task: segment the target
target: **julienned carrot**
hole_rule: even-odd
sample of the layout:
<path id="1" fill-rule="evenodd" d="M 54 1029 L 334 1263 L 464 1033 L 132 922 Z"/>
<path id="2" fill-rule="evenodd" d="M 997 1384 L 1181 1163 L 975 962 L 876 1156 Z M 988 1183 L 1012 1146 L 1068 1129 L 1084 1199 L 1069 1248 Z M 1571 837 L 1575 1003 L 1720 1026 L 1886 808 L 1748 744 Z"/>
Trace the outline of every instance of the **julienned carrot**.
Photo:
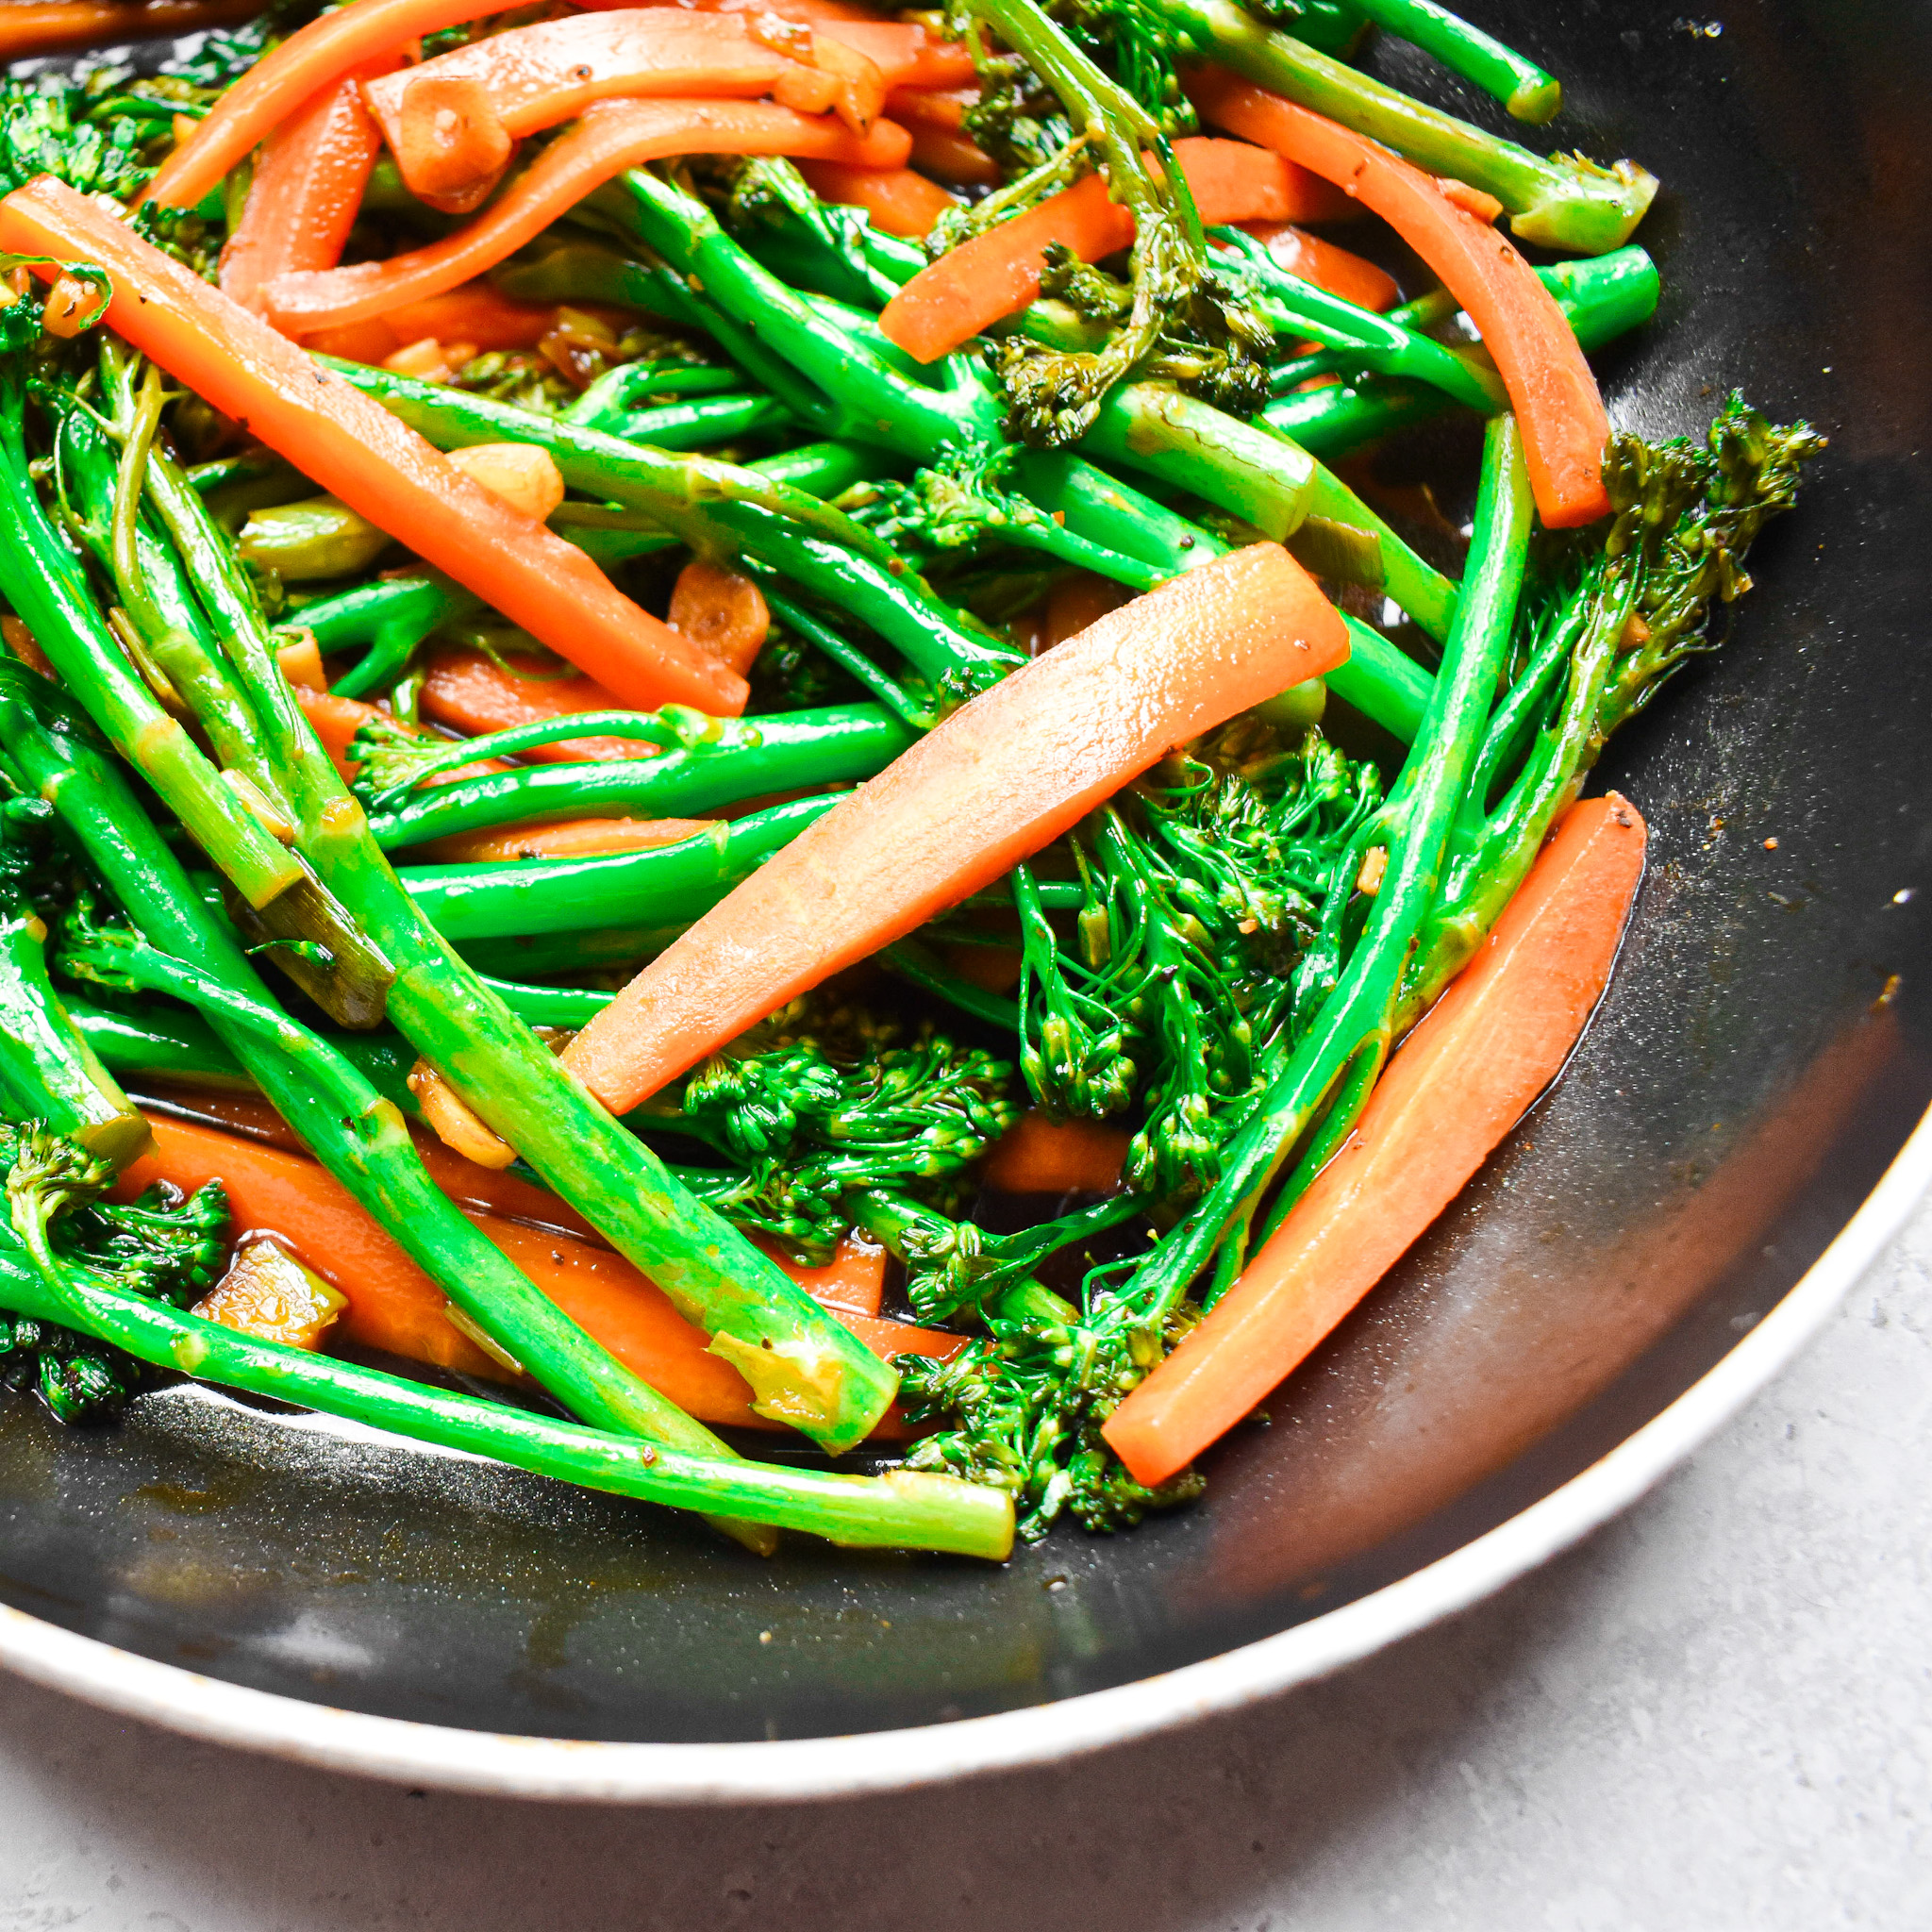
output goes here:
<path id="1" fill-rule="evenodd" d="M 1401 293 L 1395 279 L 1371 261 L 1287 223 L 1257 222 L 1241 225 L 1266 246 L 1272 256 L 1292 275 L 1375 312 L 1383 312 L 1394 305 Z"/>
<path id="2" fill-rule="evenodd" d="M 1441 1213 L 1561 1068 L 1605 989 L 1643 867 L 1646 829 L 1633 807 L 1615 794 L 1574 807 L 1485 943 L 1390 1063 L 1352 1135 L 1206 1319 L 1124 1402 L 1105 1425 L 1104 1435 L 1137 1480 L 1157 1485 L 1185 1467 L 1304 1361 Z"/>
<path id="3" fill-rule="evenodd" d="M 370 60 L 395 54 L 415 38 L 478 19 L 499 9 L 499 0 L 359 0 L 310 22 L 257 62 L 223 97 L 161 167 L 143 198 L 180 208 L 192 208 L 259 143 L 321 91 Z"/>
<path id="4" fill-rule="evenodd" d="M 331 84 L 270 136 L 258 158 L 243 212 L 220 257 L 220 288 L 244 307 L 255 310 L 260 288 L 282 273 L 330 269 L 339 263 L 379 148 L 378 131 L 362 103 L 360 82 L 379 75 L 390 64 L 382 61 Z"/>
<path id="5" fill-rule="evenodd" d="M 557 307 L 518 301 L 502 294 L 488 279 L 477 279 L 422 302 L 404 305 L 380 317 L 303 337 L 303 346 L 314 353 L 379 365 L 398 350 L 428 338 L 442 343 L 468 343 L 478 353 L 533 350 L 556 325 Z M 620 310 L 598 311 L 619 321 L 619 333 L 628 321 Z"/>
<path id="6" fill-rule="evenodd" d="M 804 115 L 771 103 L 724 100 L 608 100 L 595 103 L 472 224 L 438 242 L 391 258 L 316 274 L 285 275 L 268 290 L 269 313 L 277 327 L 296 336 L 352 323 L 443 292 L 488 272 L 613 176 L 653 159 L 679 154 L 788 155 L 888 167 L 903 165 L 909 152 L 909 137 L 894 124 L 878 121 L 865 137 L 857 137 L 831 117 Z"/>
<path id="7" fill-rule="evenodd" d="M 280 1234 L 307 1264 L 347 1297 L 349 1305 L 332 1334 L 346 1341 L 465 1373 L 504 1380 L 507 1371 L 449 1322 L 444 1294 L 320 1166 L 307 1158 L 187 1123 L 152 1116 L 156 1150 L 127 1171 L 120 1186 L 124 1197 L 159 1179 L 188 1191 L 220 1178 L 229 1195 L 232 1225 Z M 708 1350 L 705 1334 L 684 1322 L 658 1290 L 611 1250 L 486 1214 L 471 1218 L 563 1310 L 633 1370 L 689 1413 L 712 1422 L 757 1427 L 773 1427 L 752 1412 L 747 1387 L 734 1370 Z M 947 1356 L 964 1340 L 855 1313 L 828 1295 L 825 1305 L 868 1346 L 898 1353 Z M 903 1433 L 890 1419 L 883 1433 Z M 851 1300 L 845 1270 L 839 1284 Z"/>
<path id="8" fill-rule="evenodd" d="M 1281 153 L 1335 183 L 1393 226 L 1463 306 L 1492 357 L 1522 426 L 1532 489 L 1542 522 L 1552 528 L 1577 527 L 1594 521 L 1610 509 L 1601 473 L 1609 426 L 1594 377 L 1562 309 L 1517 248 L 1448 192 L 1447 186 L 1362 135 L 1219 70 L 1203 70 L 1191 76 L 1191 92 L 1203 113 L 1220 125 Z"/>
<path id="9" fill-rule="evenodd" d="M 1108 198 L 1107 182 L 1096 174 L 943 255 L 900 290 L 879 317 L 885 335 L 922 362 L 936 359 L 1038 297 L 1045 248 L 1057 242 L 1090 262 L 1132 244 L 1136 225 L 1130 212 Z M 1308 219 L 1306 172 L 1283 164 L 1280 157 L 1246 142 L 1192 137 L 1174 142 L 1174 152 L 1204 223 Z"/>
<path id="10" fill-rule="evenodd" d="M 864 208 L 874 229 L 912 239 L 923 239 L 945 210 L 958 206 L 958 198 L 915 169 L 864 169 L 835 162 L 804 160 L 799 163 L 802 175 L 823 201 Z"/>
<path id="11" fill-rule="evenodd" d="M 259 0 L 38 0 L 26 4 L 0 5 L 0 64 L 25 58 L 142 40 L 184 35 L 250 18 L 260 10 Z"/>
<path id="12" fill-rule="evenodd" d="M 477 735 L 576 713 L 623 708 L 611 692 L 587 677 L 518 673 L 477 651 L 448 645 L 431 654 L 419 706 L 427 718 L 468 735 Z M 526 755 L 530 760 L 566 762 L 583 759 L 632 759 L 651 755 L 652 746 L 640 741 L 603 737 L 570 740 L 533 747 Z"/>
<path id="13" fill-rule="evenodd" d="M 114 288 L 107 321 L 126 341 L 368 520 L 395 537 L 628 703 L 647 709 L 675 702 L 735 716 L 748 694 L 744 679 L 713 661 L 623 595 L 584 554 L 489 492 L 399 421 L 92 201 L 50 176 L 41 176 L 0 201 L 0 246 L 26 255 L 92 262 L 107 270 Z"/>
<path id="14" fill-rule="evenodd" d="M 561 124 L 599 99 L 675 96 L 751 99 L 773 93 L 783 105 L 821 112 L 843 98 L 842 84 L 863 85 L 865 100 L 847 123 L 858 131 L 877 113 L 886 89 L 941 83 L 973 71 L 965 48 L 936 41 L 919 26 L 889 22 L 828 23 L 808 31 L 761 34 L 738 15 L 647 8 L 573 15 L 507 31 L 444 53 L 409 70 L 369 83 L 367 103 L 411 188 L 422 192 L 417 161 L 407 153 L 410 102 L 446 83 L 475 87 L 477 110 L 508 142 Z"/>
<path id="15" fill-rule="evenodd" d="M 418 166 L 405 154 L 408 104 L 425 89 L 459 82 L 475 88 L 480 110 L 510 141 L 560 124 L 600 98 L 692 96 L 751 99 L 766 94 L 801 62 L 754 37 L 741 18 L 691 13 L 671 8 L 635 8 L 613 12 L 570 15 L 487 37 L 369 83 L 365 91 L 368 107 L 412 190 L 418 187 Z"/>
<path id="16" fill-rule="evenodd" d="M 1349 651 L 1344 624 L 1307 574 L 1277 545 L 1262 542 L 1215 559 L 1136 600 L 975 697 L 772 858 L 646 967 L 566 1048 L 564 1061 L 606 1106 L 620 1115 L 791 998 L 887 945 L 1008 872 L 1175 746 L 1276 692 L 1333 668 Z"/>
<path id="17" fill-rule="evenodd" d="M 706 822 L 679 819 L 580 818 L 506 830 L 450 834 L 409 848 L 411 862 L 461 864 L 513 861 L 540 858 L 574 858 L 648 849 L 682 841 L 709 829 Z"/>
<path id="18" fill-rule="evenodd" d="M 1055 1121 L 1037 1110 L 1030 1110 L 991 1148 L 981 1173 L 986 1184 L 1008 1191 L 1060 1194 L 1075 1191 L 1108 1193 L 1117 1190 L 1130 1140 L 1127 1132 L 1088 1120 Z"/>

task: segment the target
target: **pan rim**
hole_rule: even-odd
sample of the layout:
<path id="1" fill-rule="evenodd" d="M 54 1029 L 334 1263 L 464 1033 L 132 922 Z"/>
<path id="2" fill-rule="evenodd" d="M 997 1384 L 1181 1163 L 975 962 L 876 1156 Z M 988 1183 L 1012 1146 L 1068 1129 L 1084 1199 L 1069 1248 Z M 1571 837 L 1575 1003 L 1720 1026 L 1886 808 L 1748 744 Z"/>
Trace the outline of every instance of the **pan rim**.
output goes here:
<path id="1" fill-rule="evenodd" d="M 908 1729 L 809 1739 L 698 1744 L 606 1742 L 486 1733 L 356 1712 L 221 1681 L 72 1632 L 0 1605 L 0 1664 L 35 1683 L 183 1734 L 321 1769 L 459 1792 L 555 1802 L 675 1805 L 799 1802 L 861 1796 L 1064 1760 L 1245 1706 L 1327 1675 L 1480 1601 L 1575 1543 L 1635 1502 L 1761 1391 L 1824 1326 L 1932 1187 L 1932 1108 L 1927 1109 L 1874 1190 L 1821 1256 L 1770 1312 L 1689 1390 L 1588 1469 L 1493 1529 L 1396 1582 L 1284 1632 L 1151 1678 L 1011 1711 Z"/>

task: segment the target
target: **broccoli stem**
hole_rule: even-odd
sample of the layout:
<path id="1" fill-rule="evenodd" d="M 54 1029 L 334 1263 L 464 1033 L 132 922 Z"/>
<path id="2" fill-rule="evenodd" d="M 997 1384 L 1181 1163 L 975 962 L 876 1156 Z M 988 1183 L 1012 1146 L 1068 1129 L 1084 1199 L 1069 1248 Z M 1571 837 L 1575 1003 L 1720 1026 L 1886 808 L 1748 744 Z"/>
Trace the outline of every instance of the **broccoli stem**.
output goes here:
<path id="1" fill-rule="evenodd" d="M 588 1488 L 728 1520 L 753 1521 L 818 1535 L 845 1546 L 926 1549 L 1002 1562 L 1010 1553 L 1013 1507 L 1005 1493 L 946 1477 L 897 1470 L 876 1477 L 815 1472 L 641 1442 L 443 1391 L 320 1355 L 260 1341 L 129 1293 L 78 1269 L 41 1270 L 22 1248 L 0 1245 L 0 1302 L 19 1313 L 81 1329 L 150 1364 Z"/>
<path id="2" fill-rule="evenodd" d="M 390 850 L 449 833 L 621 809 L 658 817 L 695 817 L 744 799 L 858 781 L 874 775 L 912 743 L 912 735 L 894 716 L 872 705 L 845 706 L 719 723 L 710 740 L 668 749 L 656 758 L 530 766 L 453 781 L 398 798 L 392 789 L 370 823 L 379 844 Z M 465 741 L 475 758 L 504 757 L 528 746 L 519 741 L 586 735 L 605 729 L 596 713 L 581 720 L 547 721 L 537 734 L 523 729 Z"/>
<path id="3" fill-rule="evenodd" d="M 1460 812 L 1509 645 L 1534 512 L 1514 418 L 1497 417 L 1489 425 L 1472 557 L 1454 626 L 1426 715 L 1396 788 L 1355 840 L 1356 861 L 1344 873 L 1351 888 L 1370 849 L 1384 850 L 1387 863 L 1361 937 L 1308 1031 L 1225 1151 L 1221 1175 L 1193 1210 L 1155 1247 L 1121 1294 L 1119 1318 L 1154 1336 L 1224 1238 L 1241 1242 L 1256 1203 L 1337 1084 L 1367 1061 L 1378 1067 L 1393 1036 L 1403 976 L 1412 945 L 1438 896 L 1451 834 Z"/>
<path id="4" fill-rule="evenodd" d="M 1373 563 L 1359 573 L 1401 605 L 1432 637 L 1445 638 L 1456 608 L 1457 587 L 1427 564 L 1347 487 L 1286 437 L 1239 421 L 1168 386 L 1131 382 L 1116 388 L 1103 402 L 1082 446 L 1202 497 L 1277 541 L 1287 541 L 1314 515 L 1374 538 Z"/>
<path id="5" fill-rule="evenodd" d="M 69 991 L 60 1001 L 70 1022 L 108 1069 L 131 1081 L 157 1080 L 206 1087 L 250 1088 L 255 1084 L 206 1021 L 193 1011 L 149 1005 L 137 1016 L 96 1005 Z M 415 1114 L 418 1106 L 406 1082 L 416 1054 L 393 1034 L 342 1033 L 326 1036 L 330 1050 L 349 1060 L 378 1092 L 404 1114 Z"/>
<path id="6" fill-rule="evenodd" d="M 18 1118 L 38 1118 L 118 1171 L 143 1150 L 150 1137 L 146 1123 L 122 1091 L 84 1032 L 75 1025 L 55 993 L 45 964 L 45 924 L 26 904 L 10 900 L 0 908 L 0 1096 Z"/>
<path id="7" fill-rule="evenodd" d="M 149 484 L 163 523 L 195 577 L 296 808 L 303 848 L 319 872 L 397 968 L 387 1008 L 395 1025 L 486 1124 L 524 1156 L 548 1186 L 591 1221 L 745 1373 L 761 1412 L 791 1424 L 836 1453 L 862 1441 L 892 1399 L 897 1377 L 757 1248 L 691 1196 L 646 1147 L 592 1103 L 541 1041 L 487 990 L 418 908 L 375 842 L 365 816 L 301 713 L 276 660 L 272 641 L 221 532 L 172 463 L 153 463 Z"/>
<path id="8" fill-rule="evenodd" d="M 188 832 L 258 911 L 308 879 L 307 869 L 255 819 L 190 736 L 134 673 L 124 651 L 103 625 L 76 559 L 55 537 L 33 489 L 25 441 L 23 397 L 16 358 L 0 377 L 0 538 L 8 560 L 5 587 L 8 600 L 69 688 L 92 690 L 97 719 L 119 752 L 162 794 Z"/>
<path id="9" fill-rule="evenodd" d="M 1574 156 L 1543 158 L 1411 98 L 1280 31 L 1265 26 L 1231 0 L 1156 0 L 1155 9 L 1218 64 L 1384 143 L 1431 172 L 1457 178 L 1493 194 L 1509 213 L 1513 231 L 1529 242 L 1586 254 L 1600 254 L 1623 244 L 1647 210 L 1658 186 L 1655 176 L 1627 159 L 1607 170 Z"/>
<path id="10" fill-rule="evenodd" d="M 1561 110 L 1560 82 L 1521 55 L 1430 0 L 1351 0 L 1357 10 L 1381 28 L 1412 43 L 1505 105 L 1511 117 L 1536 125 L 1547 123 Z"/>
<path id="11" fill-rule="evenodd" d="M 427 575 L 380 579 L 318 600 L 299 610 L 296 621 L 314 634 L 319 650 L 326 655 L 360 644 L 367 646 L 364 657 L 330 688 L 334 694 L 356 698 L 388 689 L 403 674 L 416 649 L 440 627 L 483 609 L 481 599 L 437 573 Z"/>

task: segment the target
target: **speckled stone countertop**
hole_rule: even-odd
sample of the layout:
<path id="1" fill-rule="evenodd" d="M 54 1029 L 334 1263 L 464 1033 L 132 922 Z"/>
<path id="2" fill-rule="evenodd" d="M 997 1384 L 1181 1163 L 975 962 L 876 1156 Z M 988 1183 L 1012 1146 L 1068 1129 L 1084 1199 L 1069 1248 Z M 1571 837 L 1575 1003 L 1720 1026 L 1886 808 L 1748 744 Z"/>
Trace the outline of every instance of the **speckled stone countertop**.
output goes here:
<path id="1" fill-rule="evenodd" d="M 1588 1543 L 1501 1596 L 1336 1678 L 1242 1714 L 1071 1765 L 905 1797 L 808 1807 L 632 1813 L 410 1793 L 189 1743 L 0 1677 L 0 1927 L 175 1932 L 705 1932 L 742 1925 L 807 1932 L 1791 1932 L 1932 1926 L 1932 1208 L 1926 1209 L 1805 1357 L 1663 1488 Z"/>

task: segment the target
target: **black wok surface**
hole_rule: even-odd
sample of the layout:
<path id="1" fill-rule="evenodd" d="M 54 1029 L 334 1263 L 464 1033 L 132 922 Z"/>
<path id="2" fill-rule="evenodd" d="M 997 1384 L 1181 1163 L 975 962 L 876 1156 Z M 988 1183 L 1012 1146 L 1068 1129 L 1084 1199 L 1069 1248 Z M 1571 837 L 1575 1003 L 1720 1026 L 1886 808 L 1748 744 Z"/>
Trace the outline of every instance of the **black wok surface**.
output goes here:
<path id="1" fill-rule="evenodd" d="M 1212 1456 L 1204 1503 L 1108 1541 L 1065 1529 L 1003 1569 L 794 1545 L 769 1565 L 669 1516 L 475 1463 L 374 1443 L 189 1388 L 146 1397 L 116 1431 L 66 1433 L 25 1399 L 0 1406 L 0 1600 L 60 1625 L 233 1682 L 375 1713 L 490 1730 L 606 1740 L 730 1740 L 867 1731 L 1034 1705 L 1195 1661 L 1334 1608 L 1458 1546 L 1558 1486 L 1674 1400 L 1790 1289 L 1870 1189 L 1932 1096 L 1932 810 L 1924 798 L 1932 666 L 1924 586 L 1932 537 L 1932 6 L 1757 0 L 1686 20 L 1676 0 L 1472 1 L 1471 12 L 1564 76 L 1570 105 L 1554 134 L 1603 158 L 1633 155 L 1666 187 L 1639 237 L 1661 261 L 1667 293 L 1657 324 L 1606 363 L 1612 416 L 1650 436 L 1700 428 L 1733 384 L 1772 413 L 1807 415 L 1834 439 L 1794 516 L 1773 527 L 1726 651 L 1690 670 L 1615 744 L 1601 773 L 1648 815 L 1654 858 L 1617 978 L 1566 1075 L 1427 1239 L 1256 1426 Z M 1503 121 L 1404 49 L 1382 54 L 1391 75 L 1476 118 Z"/>

